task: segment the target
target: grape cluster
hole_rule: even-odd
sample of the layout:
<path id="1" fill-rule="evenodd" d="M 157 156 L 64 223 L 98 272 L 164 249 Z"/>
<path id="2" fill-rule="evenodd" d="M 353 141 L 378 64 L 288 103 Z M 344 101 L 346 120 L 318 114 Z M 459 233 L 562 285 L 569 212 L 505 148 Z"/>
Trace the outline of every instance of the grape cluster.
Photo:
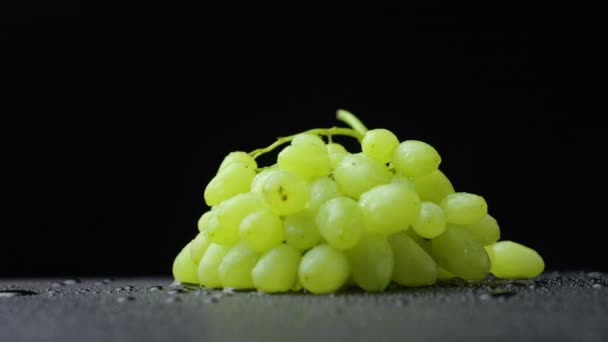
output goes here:
<path id="1" fill-rule="evenodd" d="M 266 292 L 306 291 L 317 294 L 335 292 L 347 286 L 355 286 L 367 291 L 383 291 L 391 282 L 404 286 L 427 286 L 444 279 L 459 278 L 469 281 L 484 280 L 490 273 L 502 279 L 533 278 L 544 270 L 544 261 L 537 252 L 519 243 L 499 240 L 500 230 L 496 219 L 488 213 L 488 205 L 482 196 L 466 192 L 456 192 L 451 182 L 440 169 L 441 157 L 433 146 L 418 140 L 401 141 L 390 131 L 382 128 L 369 130 L 351 113 L 338 109 L 338 119 L 351 126 L 309 130 L 302 133 L 278 139 L 273 145 L 248 153 L 234 151 L 225 157 L 214 177 L 205 188 L 204 199 L 209 209 L 198 220 L 199 234 L 183 248 L 174 261 L 173 274 L 177 281 L 213 288 L 254 289 Z M 336 136 L 349 136 L 359 140 L 361 151 L 351 152 L 331 139 Z M 265 168 L 257 164 L 256 158 L 281 146 L 276 163 Z"/>

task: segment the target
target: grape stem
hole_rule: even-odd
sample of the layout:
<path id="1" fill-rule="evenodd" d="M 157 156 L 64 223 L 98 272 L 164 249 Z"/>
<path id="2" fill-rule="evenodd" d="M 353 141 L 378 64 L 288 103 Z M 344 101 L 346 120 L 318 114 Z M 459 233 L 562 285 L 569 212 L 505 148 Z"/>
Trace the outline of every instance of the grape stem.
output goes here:
<path id="1" fill-rule="evenodd" d="M 326 136 L 331 142 L 331 137 L 336 135 L 353 137 L 359 141 L 363 138 L 363 136 L 368 129 L 365 126 L 355 115 L 343 109 L 339 109 L 337 112 L 337 119 L 344 122 L 352 128 L 339 127 L 323 128 L 318 128 L 312 129 L 285 137 L 278 137 L 276 141 L 267 147 L 256 149 L 248 154 L 255 159 L 264 154 L 272 151 L 279 146 L 291 141 L 300 134 L 312 134 Z"/>

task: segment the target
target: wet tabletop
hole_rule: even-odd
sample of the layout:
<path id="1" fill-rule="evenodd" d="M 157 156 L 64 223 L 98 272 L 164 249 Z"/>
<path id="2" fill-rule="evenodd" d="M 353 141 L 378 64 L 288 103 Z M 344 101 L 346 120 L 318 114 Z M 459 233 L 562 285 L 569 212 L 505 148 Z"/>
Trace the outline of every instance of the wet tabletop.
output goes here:
<path id="1" fill-rule="evenodd" d="M 236 292 L 185 287 L 173 282 L 171 278 L 61 279 L 0 279 L 0 341 L 180 341 L 372 341 L 472 341 L 608 341 L 608 274 L 595 272 L 549 272 L 534 280 L 518 281 L 487 280 L 481 283 L 450 281 L 423 288 L 391 288 L 383 293 L 367 293 L 351 290 L 331 295 L 317 296 L 303 293 L 271 295 L 252 291 Z"/>

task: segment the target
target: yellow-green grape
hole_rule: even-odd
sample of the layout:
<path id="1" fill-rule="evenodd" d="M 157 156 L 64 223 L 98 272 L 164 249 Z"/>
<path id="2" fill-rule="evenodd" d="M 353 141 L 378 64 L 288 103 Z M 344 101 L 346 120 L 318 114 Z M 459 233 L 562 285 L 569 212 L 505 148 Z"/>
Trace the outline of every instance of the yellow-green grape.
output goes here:
<path id="1" fill-rule="evenodd" d="M 219 245 L 215 243 L 211 243 L 205 252 L 199 263 L 197 272 L 199 281 L 202 286 L 209 288 L 217 288 L 222 287 L 218 272 L 218 268 L 224 257 L 230 248 L 231 247 Z"/>
<path id="2" fill-rule="evenodd" d="M 344 194 L 353 198 L 358 199 L 361 194 L 378 185 L 388 183 L 391 177 L 391 174 L 384 165 L 360 153 L 346 155 L 334 170 L 334 178 L 340 189 Z"/>
<path id="3" fill-rule="evenodd" d="M 317 246 L 310 250 L 303 256 L 298 269 L 298 278 L 303 287 L 310 292 L 316 294 L 330 293 L 339 290 L 345 283 L 349 275 L 349 268 L 348 261 L 343 252 L 335 249 L 326 244 L 322 244 Z"/>
<path id="4" fill-rule="evenodd" d="M 426 175 L 436 170 L 441 162 L 441 157 L 434 147 L 424 142 L 416 140 L 408 140 L 399 144 L 399 145 L 394 151 L 393 159 L 392 161 L 396 169 L 402 174 L 409 177 L 418 177 Z"/>
<path id="5" fill-rule="evenodd" d="M 199 232 L 199 234 L 191 241 L 190 246 L 190 257 L 192 261 L 198 266 L 199 263 L 206 250 L 211 243 L 211 241 L 204 232 Z"/>
<path id="6" fill-rule="evenodd" d="M 330 166 L 331 170 L 334 170 L 344 157 L 348 155 L 349 153 L 345 148 L 344 146 L 338 143 L 327 143 L 326 147 L 330 161 Z"/>
<path id="7" fill-rule="evenodd" d="M 405 187 L 409 189 L 409 190 L 416 191 L 416 187 L 414 183 L 410 178 L 400 175 L 395 175 L 391 177 L 390 183 L 393 184 L 397 184 Z"/>
<path id="8" fill-rule="evenodd" d="M 297 146 L 298 145 L 312 145 L 318 147 L 322 149 L 326 149 L 326 145 L 322 138 L 319 135 L 307 133 L 302 133 L 297 135 L 296 135 L 292 141 L 291 140 L 291 145 Z"/>
<path id="9" fill-rule="evenodd" d="M 356 285 L 367 291 L 381 291 L 385 289 L 391 280 L 393 269 L 393 253 L 390 245 L 385 237 L 375 234 L 370 234 L 361 239 L 354 248 L 344 251 L 348 259 L 352 277 Z"/>
<path id="10" fill-rule="evenodd" d="M 251 182 L 251 192 L 257 195 L 261 198 L 262 196 L 262 186 L 265 180 L 273 171 L 278 169 L 278 165 L 276 163 L 274 166 L 268 167 L 261 170 L 255 175 Z"/>
<path id="11" fill-rule="evenodd" d="M 365 221 L 365 227 L 369 232 L 386 235 L 407 229 L 411 224 L 415 222 L 419 212 L 421 203 L 419 197 L 415 192 L 397 184 L 382 184 L 374 187 L 361 195 L 359 202 Z"/>
<path id="12" fill-rule="evenodd" d="M 214 215 L 211 216 L 207 225 L 207 234 L 212 241 L 224 245 L 234 245 L 239 239 L 239 226 L 244 217 L 257 210 L 261 209 L 263 205 L 259 199 L 252 193 L 241 193 L 222 202 L 218 208 L 214 211 Z M 213 221 L 215 215 L 217 223 Z"/>
<path id="13" fill-rule="evenodd" d="M 416 242 L 427 254 L 432 255 L 431 246 L 431 241 L 430 239 L 426 239 L 417 234 L 414 229 L 407 229 L 406 234 Z"/>
<path id="14" fill-rule="evenodd" d="M 303 143 L 296 145 L 291 145 L 286 147 L 278 154 L 277 161 L 280 169 L 295 173 L 302 177 L 303 179 L 310 180 L 314 178 L 329 175 L 330 169 L 330 161 L 328 153 L 325 147 L 320 147 L 310 143 Z"/>
<path id="15" fill-rule="evenodd" d="M 380 128 L 381 129 L 375 129 L 369 130 L 365 133 L 361 142 L 362 152 L 367 156 L 384 164 L 390 162 L 393 158 L 394 151 L 399 145 L 399 141 L 395 134 L 388 130 Z"/>
<path id="16" fill-rule="evenodd" d="M 492 274 L 499 278 L 506 279 L 526 279 L 533 278 L 541 274 L 545 267 L 544 259 L 534 250 L 517 242 L 509 241 L 500 241 L 488 246 L 492 251 L 492 264 L 490 270 Z"/>
<path id="17" fill-rule="evenodd" d="M 257 163 L 254 158 L 247 153 L 242 151 L 237 151 L 233 152 L 230 152 L 223 160 L 219 167 L 218 172 L 220 172 L 228 166 L 232 164 L 237 162 L 246 164 L 253 170 L 257 169 Z"/>
<path id="18" fill-rule="evenodd" d="M 255 251 L 259 253 L 263 253 L 275 246 L 281 243 L 284 239 L 284 235 L 283 222 L 279 216 L 274 212 L 268 209 L 261 209 L 250 214 L 241 221 L 239 231 L 239 235 L 242 241 Z"/>
<path id="19" fill-rule="evenodd" d="M 328 200 L 343 195 L 339 189 L 335 181 L 328 177 L 320 177 L 312 182 L 310 185 L 310 193 L 309 208 L 316 210 L 324 203 Z"/>
<path id="20" fill-rule="evenodd" d="M 446 221 L 449 223 L 464 225 L 465 224 L 473 224 L 478 222 L 487 215 L 488 209 L 487 203 L 483 197 L 475 194 L 463 192 L 457 192 L 447 196 L 441 201 L 440 205 L 446 215 Z"/>
<path id="21" fill-rule="evenodd" d="M 271 249 L 259 259 L 252 271 L 252 280 L 256 289 L 266 292 L 285 292 L 291 290 L 296 283 L 299 263 L 301 258 L 299 251 L 294 247 L 287 244 L 281 244 Z"/>
<path id="22" fill-rule="evenodd" d="M 475 237 L 475 236 L 468 231 L 456 225 L 448 225 L 445 232 L 441 235 L 431 240 L 432 255 L 439 265 L 448 271 L 466 280 L 473 281 L 478 281 L 483 279 L 489 274 L 490 266 L 490 260 L 484 248 Z"/>
<path id="23" fill-rule="evenodd" d="M 197 275 L 197 265 L 191 260 L 190 255 L 190 243 L 188 243 L 178 254 L 174 260 L 172 267 L 172 272 L 174 279 L 182 283 L 197 284 L 199 283 Z"/>
<path id="24" fill-rule="evenodd" d="M 206 187 L 204 193 L 204 198 L 207 205 L 212 206 L 218 205 L 225 200 L 232 197 L 237 194 L 244 193 L 249 191 L 251 182 L 256 175 L 255 168 L 253 168 L 248 164 L 240 162 L 236 162 L 228 165 L 211 180 Z"/>
<path id="25" fill-rule="evenodd" d="M 307 250 L 318 244 L 321 240 L 321 236 L 316 223 L 316 211 L 308 208 L 297 213 L 286 216 L 284 222 L 284 232 L 286 243 L 301 251 Z"/>
<path id="26" fill-rule="evenodd" d="M 203 214 L 202 214 L 197 223 L 197 225 L 199 232 L 203 232 L 206 228 L 208 222 L 211 215 L 211 209 Z"/>
<path id="27" fill-rule="evenodd" d="M 254 287 L 251 273 L 259 258 L 259 254 L 250 248 L 245 243 L 241 242 L 230 248 L 230 249 L 223 258 L 218 268 L 218 272 L 219 278 L 223 287 L 238 289 L 250 289 Z"/>
<path id="28" fill-rule="evenodd" d="M 320 207 L 316 217 L 316 221 L 320 234 L 331 247 L 342 250 L 354 247 L 359 241 L 363 232 L 363 214 L 356 201 L 348 197 L 336 197 L 326 202 Z"/>
<path id="29" fill-rule="evenodd" d="M 265 179 L 262 185 L 262 197 L 264 201 L 269 207 L 280 215 L 287 215 L 295 213 L 305 208 L 309 200 L 309 188 L 307 183 L 298 175 L 288 171 L 277 169 L 270 173 Z"/>
<path id="30" fill-rule="evenodd" d="M 422 202 L 419 213 L 417 218 L 413 224 L 412 227 L 418 235 L 424 238 L 431 239 L 437 237 L 445 231 L 446 225 L 446 217 L 440 206 L 432 202 Z"/>
<path id="31" fill-rule="evenodd" d="M 438 279 L 441 280 L 448 280 L 453 279 L 458 277 L 454 274 L 450 272 L 439 266 L 438 267 L 437 269 L 438 273 Z"/>
<path id="32" fill-rule="evenodd" d="M 498 224 L 495 218 L 488 214 L 479 221 L 475 223 L 469 224 L 461 225 L 461 227 L 469 231 L 478 238 L 481 244 L 485 246 L 492 244 L 496 242 L 500 239 L 500 229 Z"/>
<path id="33" fill-rule="evenodd" d="M 433 258 L 428 254 L 405 232 L 400 232 L 389 236 L 388 240 L 392 249 L 394 258 L 394 265 L 392 275 L 392 279 L 399 284 L 412 287 L 423 286 L 434 284 L 437 280 L 437 265 Z"/>
<path id="34" fill-rule="evenodd" d="M 453 185 L 444 173 L 438 169 L 426 175 L 411 179 L 415 186 L 417 192 L 423 201 L 430 201 L 439 204 L 446 196 L 455 192 Z"/>

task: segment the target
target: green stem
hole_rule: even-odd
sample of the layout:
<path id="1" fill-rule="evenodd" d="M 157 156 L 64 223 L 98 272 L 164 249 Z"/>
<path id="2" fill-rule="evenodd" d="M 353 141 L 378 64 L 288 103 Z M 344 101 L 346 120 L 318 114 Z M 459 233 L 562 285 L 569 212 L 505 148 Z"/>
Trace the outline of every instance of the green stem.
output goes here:
<path id="1" fill-rule="evenodd" d="M 349 125 L 351 127 L 362 135 L 364 135 L 368 130 L 366 126 L 353 114 L 350 112 L 343 109 L 338 109 L 337 112 L 337 119 L 342 121 Z"/>

